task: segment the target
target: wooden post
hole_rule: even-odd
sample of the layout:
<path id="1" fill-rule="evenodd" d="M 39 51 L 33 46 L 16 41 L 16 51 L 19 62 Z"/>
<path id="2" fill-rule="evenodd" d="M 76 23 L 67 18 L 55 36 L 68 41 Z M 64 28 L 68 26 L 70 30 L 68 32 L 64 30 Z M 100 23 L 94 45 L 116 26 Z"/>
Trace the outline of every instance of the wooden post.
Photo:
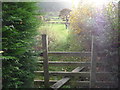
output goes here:
<path id="1" fill-rule="evenodd" d="M 90 79 L 90 88 L 95 88 L 96 78 L 96 63 L 97 55 L 95 43 L 95 38 L 92 34 L 92 39 L 91 52 L 91 66 Z"/>
<path id="2" fill-rule="evenodd" d="M 42 43 L 43 51 L 43 55 L 44 61 L 43 62 L 44 76 L 44 84 L 47 89 L 49 86 L 49 73 L 48 60 L 48 39 L 46 34 L 43 34 L 42 37 Z"/>

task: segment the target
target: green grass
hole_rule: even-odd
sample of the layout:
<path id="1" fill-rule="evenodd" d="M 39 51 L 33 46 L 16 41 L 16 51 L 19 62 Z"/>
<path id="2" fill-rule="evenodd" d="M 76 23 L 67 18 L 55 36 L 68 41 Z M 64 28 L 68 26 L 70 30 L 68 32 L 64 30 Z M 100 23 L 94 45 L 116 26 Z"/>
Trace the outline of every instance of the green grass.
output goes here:
<path id="1" fill-rule="evenodd" d="M 66 22 L 60 19 L 52 19 L 49 21 L 53 22 L 51 21 L 58 22 Z"/>
<path id="2" fill-rule="evenodd" d="M 43 33 L 48 35 L 49 42 L 48 47 L 49 47 L 49 51 L 69 51 L 69 48 L 68 39 L 70 36 L 69 31 L 71 30 L 66 29 L 65 24 L 45 24 L 44 26 L 40 27 L 40 33 L 42 33 L 43 35 Z M 87 60 L 85 57 L 84 59 L 80 57 L 71 57 L 67 58 L 69 57 L 66 57 L 62 56 L 64 57 L 58 56 L 49 56 L 49 61 L 83 61 L 81 60 L 87 61 Z M 55 67 L 57 66 L 49 66 L 49 70 L 52 71 L 71 71 L 75 68 L 77 67 L 75 66 L 62 66 L 64 67 L 59 66 Z M 49 78 L 52 80 L 58 80 L 62 78 L 61 76 L 53 76 Z M 44 79 L 43 76 L 39 75 L 38 76 L 37 74 L 35 79 L 42 79 L 42 80 Z M 43 66 L 41 65 L 40 64 L 38 70 L 43 70 Z M 67 85 L 65 86 L 61 87 L 63 88 L 69 88 L 72 86 Z M 54 22 L 57 22 L 62 21 L 58 19 L 59 20 Z M 53 20 L 49 22 L 55 21 Z M 75 46 L 71 48 L 73 48 L 76 46 L 72 45 Z M 72 44 L 71 41 L 70 44 Z"/>
<path id="3" fill-rule="evenodd" d="M 58 38 L 59 42 L 66 42 L 68 35 L 68 31 L 65 26 L 64 24 L 50 24 L 50 25 L 52 29 L 55 33 L 56 35 L 59 39 Z"/>
<path id="4" fill-rule="evenodd" d="M 51 50 L 54 51 L 62 51 L 66 50 L 66 46 L 68 42 L 69 30 L 67 29 L 66 28 L 64 24 L 45 24 L 44 26 L 40 27 L 40 33 L 43 33 L 48 35 L 49 39 L 49 47 L 48 45 L 50 52 Z"/>
<path id="5" fill-rule="evenodd" d="M 65 23 L 65 21 L 60 21 L 62 20 L 58 21 L 52 20 L 47 22 L 54 22 Z"/>

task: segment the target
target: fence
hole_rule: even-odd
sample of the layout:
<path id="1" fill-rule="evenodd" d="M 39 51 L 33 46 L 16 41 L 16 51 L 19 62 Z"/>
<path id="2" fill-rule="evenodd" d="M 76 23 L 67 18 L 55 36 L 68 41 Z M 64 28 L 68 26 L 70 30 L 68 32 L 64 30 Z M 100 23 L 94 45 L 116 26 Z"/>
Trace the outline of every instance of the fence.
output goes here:
<path id="1" fill-rule="evenodd" d="M 82 85 L 86 85 L 90 87 L 88 88 L 96 88 L 102 85 L 113 85 L 114 81 L 98 81 L 97 82 L 96 77 L 104 77 L 102 76 L 110 77 L 111 74 L 116 74 L 116 72 L 104 72 L 106 71 L 101 72 L 97 72 L 96 69 L 96 65 L 99 64 L 101 65 L 102 63 L 104 66 L 103 62 L 96 62 L 97 60 L 97 56 L 100 55 L 105 55 L 105 53 L 101 53 L 96 50 L 95 40 L 94 36 L 92 36 L 91 51 L 92 52 L 52 52 L 48 51 L 48 40 L 47 35 L 43 34 L 45 35 L 42 35 L 42 44 L 43 48 L 44 52 L 43 50 L 43 55 L 44 61 L 38 61 L 39 64 L 43 64 L 44 70 L 45 71 L 35 71 L 35 73 L 43 74 L 44 76 L 44 81 L 42 80 L 33 80 L 36 82 L 40 82 L 44 83 L 45 87 L 47 88 L 51 87 L 49 88 L 57 89 L 61 87 L 66 84 L 70 79 L 71 81 L 71 77 L 80 77 L 78 76 L 90 77 L 90 80 L 88 81 L 77 81 L 74 83 L 79 85 L 80 88 Z M 66 56 L 77 56 L 82 57 L 86 56 L 87 57 L 91 57 L 91 61 L 89 62 L 67 62 L 63 61 L 65 62 L 57 61 L 59 62 L 49 61 L 48 58 L 49 55 L 53 55 Z M 74 65 L 77 67 L 71 72 L 55 71 L 49 71 L 49 65 L 59 65 L 64 66 L 62 65 L 67 65 L 72 66 L 70 65 Z M 60 75 L 65 76 L 62 79 L 57 81 L 53 80 L 54 81 L 50 80 L 49 81 L 49 77 L 53 75 Z M 85 66 L 89 66 L 90 67 L 90 71 L 88 72 L 84 72 Z M 51 85 L 48 83 L 53 83 L 53 85 L 49 86 Z M 82 68 L 78 67 L 80 66 L 84 66 Z"/>

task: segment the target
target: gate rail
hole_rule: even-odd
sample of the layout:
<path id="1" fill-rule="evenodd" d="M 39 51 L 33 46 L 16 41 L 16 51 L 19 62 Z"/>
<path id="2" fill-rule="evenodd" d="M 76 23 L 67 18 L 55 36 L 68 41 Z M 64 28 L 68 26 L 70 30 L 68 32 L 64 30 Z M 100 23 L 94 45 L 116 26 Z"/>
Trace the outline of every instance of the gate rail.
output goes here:
<path id="1" fill-rule="evenodd" d="M 39 82 L 44 83 L 45 87 L 48 88 L 50 87 L 50 88 L 57 89 L 64 85 L 66 83 L 71 79 L 71 76 L 75 76 L 73 77 L 79 76 L 90 77 L 90 81 L 75 81 L 79 84 L 88 84 L 90 88 L 95 88 L 97 84 L 98 85 L 107 84 L 111 84 L 115 82 L 111 81 L 96 81 L 96 76 L 106 76 L 104 75 L 108 76 L 110 74 L 114 74 L 112 73 L 116 74 L 116 72 L 96 72 L 96 66 L 97 64 L 101 64 L 103 62 L 96 62 L 97 56 L 98 55 L 103 55 L 103 53 L 98 53 L 98 52 L 95 47 L 96 47 L 95 44 L 94 36 L 92 36 L 91 51 L 92 52 L 49 52 L 48 49 L 48 40 L 47 35 L 43 34 L 42 36 L 42 40 L 43 52 L 40 56 L 43 56 L 44 60 L 45 61 L 38 61 L 39 64 L 43 64 L 43 67 L 44 71 L 33 71 L 36 73 L 45 75 L 44 76 L 44 80 L 34 80 L 34 82 Z M 47 57 L 51 55 L 68 56 L 68 57 L 71 56 L 86 57 L 84 56 L 89 57 L 91 57 L 91 62 L 69 62 L 53 61 L 49 61 Z M 49 71 L 49 65 L 53 65 L 55 66 L 57 65 L 62 66 L 66 65 L 70 66 L 73 65 L 77 67 L 78 68 L 76 68 L 71 72 L 55 71 Z M 56 81 L 57 80 L 49 80 L 49 77 L 52 75 L 58 75 L 60 76 L 61 75 L 65 77 L 60 80 Z M 90 68 L 90 72 L 83 72 L 83 71 L 85 67 L 85 66 L 89 66 Z M 51 87 L 50 85 L 49 83 L 53 83 L 53 84 Z M 81 66 L 82 66 L 82 68 L 78 67 Z M 105 56 L 105 53 L 104 54 Z"/>

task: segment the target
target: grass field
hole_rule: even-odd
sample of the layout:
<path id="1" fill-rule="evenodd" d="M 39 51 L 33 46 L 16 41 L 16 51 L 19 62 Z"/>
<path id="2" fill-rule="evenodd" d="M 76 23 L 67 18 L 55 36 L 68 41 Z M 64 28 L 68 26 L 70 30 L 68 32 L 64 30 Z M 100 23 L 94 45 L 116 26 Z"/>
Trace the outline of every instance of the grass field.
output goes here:
<path id="1" fill-rule="evenodd" d="M 57 51 L 55 50 L 59 51 L 61 50 L 61 51 L 65 50 L 66 46 L 68 41 L 67 42 L 69 34 L 69 30 L 67 29 L 66 28 L 64 24 L 45 24 L 44 26 L 40 27 L 40 33 L 44 33 L 48 35 L 49 39 L 49 47 L 48 45 L 49 49 L 50 50 L 55 51 L 53 50 Z"/>
<path id="2" fill-rule="evenodd" d="M 61 42 L 66 42 L 68 35 L 68 29 L 64 29 L 66 28 L 64 24 L 50 24 L 50 25 L 52 29 L 55 33 L 59 39 L 57 39 Z"/>

